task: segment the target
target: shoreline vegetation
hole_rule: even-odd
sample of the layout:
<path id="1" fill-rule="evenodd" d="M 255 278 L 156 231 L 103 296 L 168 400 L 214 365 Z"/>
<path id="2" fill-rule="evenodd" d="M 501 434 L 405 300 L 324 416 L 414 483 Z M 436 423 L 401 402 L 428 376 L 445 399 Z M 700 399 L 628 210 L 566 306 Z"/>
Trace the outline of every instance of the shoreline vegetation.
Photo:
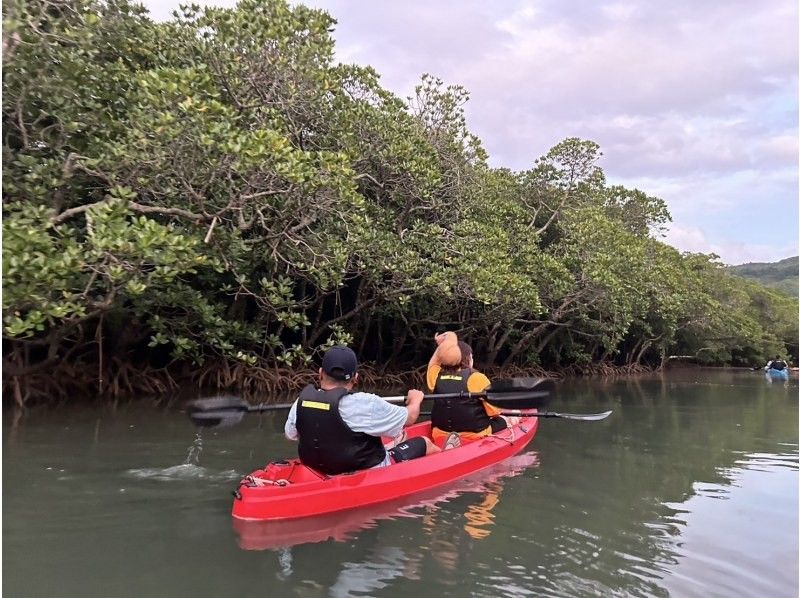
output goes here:
<path id="1" fill-rule="evenodd" d="M 480 140 L 468 130 L 464 110 L 468 91 L 425 74 L 411 97 L 402 99 L 380 86 L 379 74 L 367 66 L 337 64 L 334 59 L 334 19 L 325 12 L 274 0 L 244 0 L 232 9 L 186 7 L 167 23 L 152 22 L 144 8 L 118 0 L 31 0 L 6 6 L 3 26 L 3 401 L 23 406 L 38 401 L 167 392 L 186 385 L 254 394 L 294 389 L 329 345 L 351 345 L 365 364 L 365 382 L 399 383 L 429 360 L 435 333 L 451 329 L 474 347 L 477 366 L 490 373 L 537 375 L 546 372 L 607 375 L 656 369 L 671 355 L 691 355 L 701 364 L 755 366 L 780 353 L 797 363 L 798 299 L 730 274 L 714 255 L 681 253 L 660 240 L 671 217 L 664 201 L 643 191 L 606 183 L 598 144 L 573 137 L 559 142 L 522 172 L 490 166 Z"/>
<path id="2" fill-rule="evenodd" d="M 47 397 L 63 400 L 71 396 L 94 397 L 104 395 L 119 397 L 174 394 L 180 391 L 193 391 L 208 395 L 232 392 L 261 401 L 268 397 L 301 390 L 305 385 L 317 379 L 317 371 L 312 369 L 262 368 L 224 361 L 194 371 L 188 368 L 181 374 L 177 372 L 120 369 L 109 379 L 103 380 L 103 389 L 99 387 L 100 380 L 95 373 L 85 372 L 84 378 L 70 377 L 66 383 L 44 376 L 25 381 Z M 557 371 L 549 371 L 538 367 L 526 368 L 511 366 L 507 368 L 487 367 L 483 372 L 492 379 L 515 377 L 537 377 L 557 379 L 582 376 L 615 377 L 655 372 L 657 368 L 639 364 L 619 365 L 608 363 L 594 363 L 582 366 L 572 365 Z M 411 370 L 399 371 L 388 371 L 373 364 L 362 364 L 359 369 L 359 388 L 425 388 L 425 366 Z M 27 401 L 25 382 L 17 378 L 10 381 L 16 407 L 24 407 Z"/>

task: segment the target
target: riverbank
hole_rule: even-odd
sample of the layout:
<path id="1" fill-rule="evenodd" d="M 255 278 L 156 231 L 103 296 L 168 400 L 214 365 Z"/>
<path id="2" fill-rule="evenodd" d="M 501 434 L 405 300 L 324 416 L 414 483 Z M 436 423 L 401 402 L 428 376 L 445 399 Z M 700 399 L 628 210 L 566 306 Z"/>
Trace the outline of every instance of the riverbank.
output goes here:
<path id="1" fill-rule="evenodd" d="M 189 391 L 195 394 L 233 393 L 255 400 L 294 392 L 316 379 L 317 366 L 300 368 L 278 367 L 261 360 L 254 365 L 226 360 L 208 361 L 201 367 L 186 363 L 176 363 L 160 368 L 123 362 L 114 359 L 99 372 L 98 368 L 80 364 L 59 363 L 51 369 L 40 368 L 24 375 L 12 376 L 4 369 L 3 388 L 6 397 L 5 406 L 11 403 L 21 408 L 34 404 L 70 401 L 76 396 L 106 399 L 169 395 Z M 524 367 L 518 365 L 477 367 L 491 379 L 518 377 L 537 377 L 561 380 L 569 378 L 609 378 L 639 375 L 665 369 L 737 369 L 753 371 L 749 366 L 713 366 L 668 359 L 661 367 L 638 364 L 617 365 L 612 363 L 571 364 L 558 368 Z M 359 368 L 361 388 L 424 388 L 426 364 L 412 369 L 367 362 Z"/>
<path id="2" fill-rule="evenodd" d="M 266 397 L 277 397 L 299 390 L 316 379 L 318 370 L 310 367 L 300 368 L 273 367 L 265 364 L 251 365 L 226 361 L 206 363 L 202 368 L 181 364 L 159 369 L 148 366 L 138 368 L 131 364 L 113 363 L 100 378 L 96 370 L 59 365 L 55 370 L 39 371 L 27 376 L 4 376 L 3 389 L 6 399 L 4 406 L 11 404 L 23 409 L 31 405 L 73 400 L 77 396 L 95 399 L 124 399 L 142 396 L 158 396 L 188 393 L 195 395 L 209 395 L 226 392 L 261 401 Z M 477 367 L 491 379 L 518 377 L 536 377 L 560 380 L 575 378 L 611 378 L 641 375 L 661 370 L 692 369 L 757 371 L 750 367 L 725 365 L 713 366 L 683 362 L 668 361 L 661 367 L 638 364 L 618 365 L 607 363 L 573 364 L 558 368 L 507 366 Z M 425 365 L 412 369 L 394 369 L 373 363 L 363 363 L 359 370 L 361 388 L 389 388 L 396 389 L 425 387 Z M 789 368 L 794 373 L 799 368 Z"/>
<path id="3" fill-rule="evenodd" d="M 136 368 L 130 365 L 116 364 L 99 377 L 96 371 L 61 366 L 54 371 L 40 371 L 27 376 L 5 376 L 3 382 L 4 396 L 12 398 L 15 405 L 21 408 L 34 404 L 70 400 L 76 396 L 113 399 L 170 394 L 190 390 L 196 393 L 232 392 L 253 399 L 280 395 L 297 390 L 316 379 L 317 370 L 313 368 L 284 368 L 221 361 L 204 365 L 202 369 L 182 365 L 177 367 L 156 369 L 150 367 Z M 518 377 L 536 377 L 558 379 L 577 377 L 614 377 L 635 375 L 654 371 L 658 369 L 637 364 L 620 366 L 607 363 L 578 365 L 574 364 L 560 368 L 547 370 L 539 367 L 492 366 L 479 369 L 491 379 Z M 410 370 L 394 370 L 371 363 L 365 363 L 359 368 L 360 386 L 364 388 L 424 388 L 426 365 Z"/>

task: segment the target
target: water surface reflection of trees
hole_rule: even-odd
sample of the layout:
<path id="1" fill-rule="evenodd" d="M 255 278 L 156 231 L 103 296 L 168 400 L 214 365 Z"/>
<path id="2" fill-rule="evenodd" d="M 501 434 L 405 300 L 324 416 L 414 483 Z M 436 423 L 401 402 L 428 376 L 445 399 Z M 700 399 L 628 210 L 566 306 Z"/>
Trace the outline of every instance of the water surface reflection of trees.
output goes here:
<path id="1" fill-rule="evenodd" d="M 490 596 L 533 592 L 537 595 L 575 595 L 618 594 L 659 597 L 669 594 L 660 580 L 675 568 L 685 521 L 683 505 L 699 492 L 725 500 L 733 479 L 747 456 L 757 453 L 797 453 L 797 382 L 788 388 L 769 386 L 758 376 L 736 372 L 720 374 L 696 373 L 601 383 L 574 382 L 563 385 L 559 408 L 575 411 L 609 405 L 616 413 L 604 423 L 543 422 L 534 445 L 542 465 L 478 494 L 465 495 L 428 510 L 421 520 L 383 522 L 346 544 L 332 543 L 294 547 L 293 583 L 298 595 L 327 595 L 325 588 L 344 588 L 343 578 L 363 579 L 364 570 L 372 573 L 369 595 L 447 595 L 454 592 Z"/>

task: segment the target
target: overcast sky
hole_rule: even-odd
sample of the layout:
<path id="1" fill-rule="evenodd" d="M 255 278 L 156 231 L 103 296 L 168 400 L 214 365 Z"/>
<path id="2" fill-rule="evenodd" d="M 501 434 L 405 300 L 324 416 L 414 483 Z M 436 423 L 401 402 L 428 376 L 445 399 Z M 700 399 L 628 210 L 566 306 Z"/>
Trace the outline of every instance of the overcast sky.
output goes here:
<path id="1" fill-rule="evenodd" d="M 469 129 L 483 140 L 493 165 L 525 170 L 560 139 L 575 136 L 598 142 L 604 154 L 601 164 L 610 182 L 637 188 L 666 200 L 674 220 L 666 241 L 682 250 L 718 253 L 725 263 L 778 260 L 798 253 L 798 8 L 796 0 L 717 0 L 627 1 L 545 0 L 490 2 L 475 0 L 309 0 L 302 3 L 327 10 L 338 22 L 334 34 L 338 61 L 373 66 L 381 75 L 383 85 L 402 97 L 409 96 L 422 73 L 432 73 L 450 84 L 461 84 L 472 93 L 467 109 Z M 154 18 L 166 19 L 179 2 L 146 0 Z M 232 7 L 234 0 L 214 0 L 198 3 Z"/>

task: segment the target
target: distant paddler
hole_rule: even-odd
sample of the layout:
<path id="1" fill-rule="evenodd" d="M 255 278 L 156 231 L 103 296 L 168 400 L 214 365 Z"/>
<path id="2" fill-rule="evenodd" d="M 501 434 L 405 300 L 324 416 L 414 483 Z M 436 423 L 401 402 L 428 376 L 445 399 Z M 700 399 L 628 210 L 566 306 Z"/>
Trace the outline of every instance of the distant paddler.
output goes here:
<path id="1" fill-rule="evenodd" d="M 769 361 L 764 369 L 769 370 L 782 371 L 787 370 L 788 366 L 787 362 L 781 359 L 780 356 L 776 355 L 775 359 Z"/>

